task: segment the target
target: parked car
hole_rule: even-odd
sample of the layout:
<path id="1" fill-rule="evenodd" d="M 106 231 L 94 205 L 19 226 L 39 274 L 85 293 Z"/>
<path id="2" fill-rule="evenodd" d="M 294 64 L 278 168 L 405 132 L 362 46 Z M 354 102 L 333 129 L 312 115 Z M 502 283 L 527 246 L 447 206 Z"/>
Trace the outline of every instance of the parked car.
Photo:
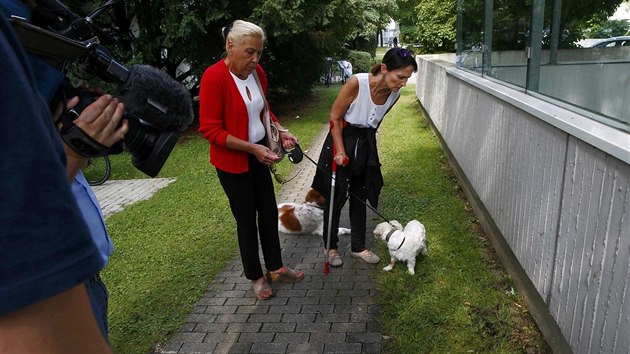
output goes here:
<path id="1" fill-rule="evenodd" d="M 630 47 L 630 36 L 620 36 L 618 37 L 613 37 L 599 40 L 593 43 L 588 46 L 590 48 L 595 48 L 616 47 L 620 47 L 624 46 L 626 47 Z"/>

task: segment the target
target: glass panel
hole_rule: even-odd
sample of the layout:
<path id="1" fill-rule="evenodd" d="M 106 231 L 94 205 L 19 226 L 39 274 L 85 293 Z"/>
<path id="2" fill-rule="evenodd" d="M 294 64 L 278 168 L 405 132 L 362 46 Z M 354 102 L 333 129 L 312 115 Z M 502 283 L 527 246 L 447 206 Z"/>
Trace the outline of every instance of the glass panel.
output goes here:
<path id="1" fill-rule="evenodd" d="M 619 129 L 630 132 L 630 3 L 619 0 L 582 0 L 578 2 L 567 0 L 458 0 L 458 45 L 457 66 L 499 80 L 515 88 L 525 88 L 531 94 Z M 543 32 L 530 36 L 532 22 Z M 533 36 L 539 42 L 537 46 L 529 42 Z M 617 8 L 621 14 L 611 17 Z"/>
<path id="2" fill-rule="evenodd" d="M 495 0 L 492 12 L 493 20 L 492 18 L 491 60 L 489 64 L 489 69 L 486 75 L 509 83 L 519 87 L 525 87 L 527 74 L 527 49 L 529 37 L 530 19 L 531 5 L 525 5 L 522 1 L 504 0 Z"/>
<path id="3" fill-rule="evenodd" d="M 461 43 L 457 43 L 462 52 L 458 54 L 456 61 L 458 66 L 478 73 L 482 73 L 483 61 L 483 52 L 482 54 L 483 42 L 484 14 L 484 0 L 459 0 L 459 17 L 462 23 L 457 25 L 461 35 Z"/>
<path id="4" fill-rule="evenodd" d="M 574 8 L 569 4 L 563 4 L 561 10 L 561 18 L 557 35 L 552 31 L 554 7 L 552 3 L 545 11 L 545 35 L 543 39 L 543 54 L 541 62 L 539 93 L 586 110 L 593 118 L 615 127 L 627 130 L 630 126 L 630 36 L 620 36 L 630 29 L 630 22 L 624 21 L 619 22 L 609 19 L 609 15 L 584 11 Z M 597 40 L 591 38 L 583 39 L 584 35 L 597 37 L 606 35 L 618 37 Z M 552 35 L 557 37 L 557 50 L 552 46 Z"/>

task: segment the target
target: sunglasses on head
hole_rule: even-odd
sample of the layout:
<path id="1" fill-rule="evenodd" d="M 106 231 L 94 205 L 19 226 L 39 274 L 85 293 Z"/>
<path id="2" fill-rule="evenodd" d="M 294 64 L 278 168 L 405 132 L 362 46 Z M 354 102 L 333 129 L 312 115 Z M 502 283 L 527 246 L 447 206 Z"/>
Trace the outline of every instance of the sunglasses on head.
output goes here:
<path id="1" fill-rule="evenodd" d="M 404 48 L 396 52 L 403 58 L 410 56 L 408 57 L 412 57 L 415 55 L 409 50 Z"/>
<path id="2" fill-rule="evenodd" d="M 291 181 L 292 180 L 296 177 L 299 172 L 294 175 L 293 177 L 289 178 L 285 178 L 284 176 L 277 172 L 276 165 L 277 164 L 271 164 L 270 166 L 269 164 L 269 169 L 273 176 L 276 181 L 280 184 L 284 184 Z"/>

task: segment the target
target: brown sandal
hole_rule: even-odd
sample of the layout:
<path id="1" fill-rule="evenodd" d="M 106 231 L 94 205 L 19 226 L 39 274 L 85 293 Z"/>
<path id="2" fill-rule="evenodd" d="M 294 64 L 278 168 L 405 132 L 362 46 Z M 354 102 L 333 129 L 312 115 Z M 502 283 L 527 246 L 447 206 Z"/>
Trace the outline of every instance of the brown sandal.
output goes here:
<path id="1" fill-rule="evenodd" d="M 262 300 L 266 300 L 272 297 L 273 296 L 273 292 L 271 287 L 264 276 L 259 279 L 254 281 L 251 281 L 253 291 L 254 291 L 256 298 Z"/>
<path id="2" fill-rule="evenodd" d="M 270 282 L 279 282 L 277 281 L 292 282 L 301 281 L 304 277 L 304 272 L 298 270 L 294 270 L 286 266 L 284 266 L 279 269 L 275 271 L 267 271 L 267 277 Z"/>

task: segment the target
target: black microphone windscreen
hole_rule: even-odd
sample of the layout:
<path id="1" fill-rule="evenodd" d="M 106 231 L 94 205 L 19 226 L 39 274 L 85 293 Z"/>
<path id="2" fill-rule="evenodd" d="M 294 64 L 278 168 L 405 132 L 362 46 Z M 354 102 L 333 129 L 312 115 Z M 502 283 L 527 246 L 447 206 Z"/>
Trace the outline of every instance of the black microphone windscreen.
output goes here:
<path id="1" fill-rule="evenodd" d="M 160 130 L 178 130 L 183 131 L 193 121 L 193 113 L 191 96 L 185 87 L 163 71 L 149 65 L 134 65 L 130 67 L 128 80 L 119 85 L 119 98 L 125 105 L 125 111 L 145 120 Z"/>

